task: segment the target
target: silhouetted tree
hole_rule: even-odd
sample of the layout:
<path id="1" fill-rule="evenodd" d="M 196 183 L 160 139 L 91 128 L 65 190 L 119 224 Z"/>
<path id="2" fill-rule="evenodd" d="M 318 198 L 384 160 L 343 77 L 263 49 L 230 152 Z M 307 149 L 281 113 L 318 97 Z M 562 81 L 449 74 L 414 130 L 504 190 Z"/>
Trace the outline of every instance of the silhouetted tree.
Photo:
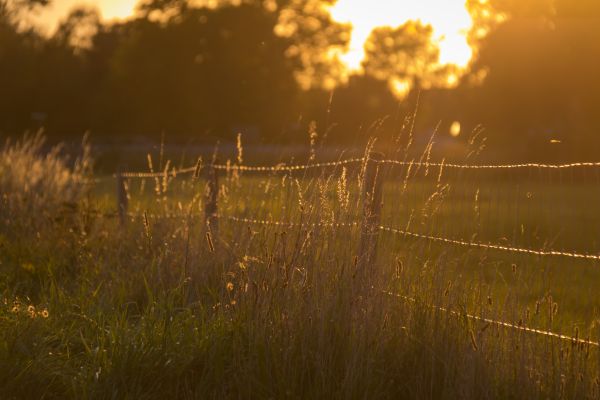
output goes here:
<path id="1" fill-rule="evenodd" d="M 123 109 L 118 113 L 129 115 L 130 125 L 126 128 L 145 133 L 165 130 L 183 133 L 201 132 L 208 129 L 224 135 L 234 126 L 255 126 L 270 130 L 280 129 L 285 120 L 294 96 L 293 65 L 284 55 L 288 43 L 274 34 L 275 19 L 261 8 L 245 6 L 189 9 L 179 17 L 163 22 L 140 18 L 121 28 L 127 31 L 127 37 L 122 39 L 114 54 L 110 72 L 114 91 L 118 93 Z"/>
<path id="2" fill-rule="evenodd" d="M 346 24 L 341 24 L 334 21 L 329 13 L 328 8 L 338 0 L 218 0 L 214 1 L 166 0 L 145 0 L 140 4 L 139 9 L 146 18 L 150 18 L 154 15 L 158 18 L 179 18 L 191 10 L 200 6 L 204 8 L 209 4 L 216 8 L 220 7 L 249 6 L 262 9 L 276 19 L 275 32 L 279 37 L 288 39 L 289 45 L 286 50 L 286 55 L 296 63 L 295 76 L 303 89 L 318 88 L 332 88 L 344 80 L 345 68 L 338 56 L 347 49 L 350 38 L 351 27 Z"/>
<path id="3" fill-rule="evenodd" d="M 381 80 L 387 80 L 396 85 L 404 85 L 406 93 L 412 87 L 416 86 L 418 89 L 422 85 L 430 87 L 443 81 L 448 71 L 439 66 L 439 48 L 432 40 L 433 28 L 429 25 L 424 25 L 418 21 L 409 21 L 397 28 L 387 27 L 378 28 L 373 31 L 365 44 L 366 58 L 363 64 L 365 74 Z"/>
<path id="4" fill-rule="evenodd" d="M 75 49 L 89 49 L 93 44 L 93 39 L 102 27 L 100 14 L 96 8 L 83 7 L 79 7 L 72 10 L 64 20 L 59 25 L 53 39 L 63 45 L 71 47 Z"/>
<path id="5" fill-rule="evenodd" d="M 439 50 L 432 38 L 432 27 L 412 21 L 395 28 L 378 28 L 369 37 L 363 75 L 348 78 L 339 57 L 349 42 L 350 27 L 333 22 L 327 9 L 335 0 L 144 0 L 132 19 L 116 23 L 103 23 L 93 9 L 78 8 L 65 18 L 51 37 L 41 35 L 30 24 L 28 13 L 47 4 L 47 0 L 0 0 L 0 132 L 14 133 L 44 125 L 55 136 L 78 135 L 89 128 L 101 134 L 170 134 L 169 139 L 199 135 L 231 137 L 239 130 L 272 138 L 285 131 L 282 141 L 300 135 L 310 120 L 317 120 L 321 136 L 328 130 L 331 141 L 354 140 L 354 131 L 366 132 L 378 118 L 390 116 L 382 126 L 386 132 L 395 132 L 393 121 L 410 110 L 421 90 L 418 129 L 457 119 L 470 128 L 480 122 L 487 126 L 491 142 L 512 149 L 520 142 L 528 155 L 544 156 L 550 150 L 559 149 L 561 154 L 589 155 L 600 141 L 596 133 L 600 127 L 600 78 L 600 4 L 595 0 L 471 0 L 467 2 L 475 22 L 469 39 L 477 48 L 476 57 L 458 89 L 447 90 L 448 78 L 458 74 L 451 66 L 439 66 Z M 390 81 L 396 93 L 412 86 L 411 97 L 398 105 L 386 82 Z"/>
<path id="6" fill-rule="evenodd" d="M 493 0 L 485 3 L 473 0 L 477 14 L 483 8 L 487 9 L 487 16 L 502 14 L 504 18 L 496 20 L 493 29 L 479 39 L 479 54 L 472 66 L 472 76 L 486 77 L 482 83 L 480 79 L 473 80 L 479 87 L 473 87 L 469 106 L 472 119 L 478 118 L 491 128 L 490 132 L 495 142 L 514 143 L 518 140 L 529 149 L 530 154 L 537 153 L 540 157 L 558 147 L 564 156 L 568 154 L 583 156 L 598 140 L 594 133 L 600 126 L 600 118 L 595 110 L 600 98 L 600 81 L 596 75 L 600 64 L 600 22 L 597 2 L 586 0 L 538 0 L 529 2 Z"/>
<path id="7" fill-rule="evenodd" d="M 296 76 L 303 89 L 320 88 L 331 89 L 343 81 L 346 70 L 339 57 L 347 48 L 350 38 L 350 26 L 337 23 L 332 20 L 327 8 L 336 2 L 336 0 L 288 0 L 278 2 L 279 6 L 276 10 L 278 21 L 276 32 L 279 36 L 288 38 L 293 43 L 286 51 L 287 56 L 297 61 L 302 68 L 296 69 Z"/>

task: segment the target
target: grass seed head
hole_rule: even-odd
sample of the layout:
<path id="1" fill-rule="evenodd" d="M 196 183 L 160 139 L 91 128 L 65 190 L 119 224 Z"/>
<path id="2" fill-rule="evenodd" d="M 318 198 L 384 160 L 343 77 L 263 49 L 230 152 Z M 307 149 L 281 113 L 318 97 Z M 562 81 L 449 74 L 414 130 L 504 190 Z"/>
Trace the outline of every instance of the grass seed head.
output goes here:
<path id="1" fill-rule="evenodd" d="M 243 134 L 239 133 L 237 135 L 236 151 L 237 149 L 237 163 L 238 165 L 242 165 L 243 163 L 243 152 L 242 139 L 242 135 Z"/>

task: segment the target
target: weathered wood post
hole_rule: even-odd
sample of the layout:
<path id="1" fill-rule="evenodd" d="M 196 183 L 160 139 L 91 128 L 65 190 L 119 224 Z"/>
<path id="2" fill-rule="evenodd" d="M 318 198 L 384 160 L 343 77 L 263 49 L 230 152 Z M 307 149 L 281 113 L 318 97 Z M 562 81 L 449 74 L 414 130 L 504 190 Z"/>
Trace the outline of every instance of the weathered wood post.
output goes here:
<path id="1" fill-rule="evenodd" d="M 116 175 L 117 205 L 117 210 L 120 224 L 123 226 L 125 225 L 127 217 L 128 205 L 128 200 L 125 179 L 121 171 L 119 170 Z"/>
<path id="2" fill-rule="evenodd" d="M 368 154 L 365 166 L 362 188 L 363 217 L 361 227 L 361 234 L 358 253 L 358 261 L 357 268 L 360 273 L 366 273 L 376 261 L 377 240 L 378 240 L 382 206 L 382 194 L 383 185 L 382 168 L 379 162 L 383 159 L 383 154 L 372 152 Z"/>
<path id="3" fill-rule="evenodd" d="M 207 231 L 210 235 L 213 243 L 218 243 L 219 228 L 218 219 L 218 196 L 219 192 L 218 175 L 218 171 L 215 167 L 216 159 L 207 168 L 207 188 L 205 204 L 205 224 L 207 228 Z"/>

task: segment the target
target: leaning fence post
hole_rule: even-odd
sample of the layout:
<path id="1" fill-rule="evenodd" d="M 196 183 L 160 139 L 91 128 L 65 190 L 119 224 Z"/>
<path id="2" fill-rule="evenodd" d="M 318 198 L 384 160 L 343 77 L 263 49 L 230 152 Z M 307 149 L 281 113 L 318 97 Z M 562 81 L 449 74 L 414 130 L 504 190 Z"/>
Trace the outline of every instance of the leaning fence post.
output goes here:
<path id="1" fill-rule="evenodd" d="M 361 234 L 358 255 L 358 266 L 359 271 L 364 271 L 376 262 L 376 252 L 382 206 L 382 193 L 383 181 L 379 161 L 383 159 L 382 153 L 370 152 L 365 161 L 362 189 L 363 217 L 362 215 Z"/>
<path id="2" fill-rule="evenodd" d="M 116 175 L 117 193 L 117 203 L 118 215 L 121 226 L 125 226 L 128 207 L 128 201 L 125 180 L 123 175 L 120 170 Z"/>
<path id="3" fill-rule="evenodd" d="M 210 235 L 213 243 L 218 243 L 219 226 L 218 225 L 218 197 L 219 191 L 218 176 L 218 172 L 215 166 L 216 161 L 215 161 L 209 165 L 207 169 L 207 189 L 205 205 L 205 224 Z"/>

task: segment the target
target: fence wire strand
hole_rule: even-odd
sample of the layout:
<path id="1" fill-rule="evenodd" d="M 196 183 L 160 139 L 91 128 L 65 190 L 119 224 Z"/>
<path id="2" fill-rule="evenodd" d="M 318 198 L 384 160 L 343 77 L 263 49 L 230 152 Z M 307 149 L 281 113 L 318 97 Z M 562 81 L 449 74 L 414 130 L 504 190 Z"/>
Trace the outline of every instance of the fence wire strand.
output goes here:
<path id="1" fill-rule="evenodd" d="M 555 338 L 562 340 L 571 342 L 572 344 L 587 345 L 596 347 L 600 347 L 600 343 L 592 341 L 589 339 L 582 339 L 575 337 L 568 336 L 548 331 L 528 327 L 511 323 L 491 319 L 453 310 L 448 308 L 435 305 L 427 305 L 427 307 L 433 309 L 453 315 L 458 316 L 463 316 L 469 319 L 505 328 L 517 330 L 533 334 Z M 408 302 L 415 304 L 420 303 L 415 299 L 410 297 L 387 291 L 382 291 L 383 294 L 393 297 L 399 298 Z"/>
<path id="2" fill-rule="evenodd" d="M 356 222 L 348 222 L 350 223 L 342 222 L 337 223 L 335 222 L 313 223 L 298 223 L 256 219 L 246 218 L 231 216 L 227 216 L 226 219 L 234 222 L 269 226 L 273 226 L 293 228 L 305 228 L 328 227 L 336 228 L 337 227 L 341 227 L 352 228 L 360 226 L 360 224 Z"/>
<path id="3" fill-rule="evenodd" d="M 358 164 L 365 161 L 365 158 L 355 158 L 337 161 L 295 165 L 279 164 L 271 166 L 248 166 L 233 164 L 214 164 L 211 166 L 217 170 L 226 171 L 257 172 L 288 172 L 299 171 L 322 168 L 336 167 L 354 164 Z M 197 170 L 196 166 L 177 170 L 158 172 L 124 172 L 119 175 L 125 178 L 150 178 L 175 177 L 179 175 L 184 175 L 193 173 Z M 206 164 L 203 168 L 209 167 Z"/>
<path id="4" fill-rule="evenodd" d="M 440 162 L 417 162 L 393 160 L 390 159 L 386 160 L 370 160 L 381 165 L 406 166 L 413 168 L 428 168 L 432 167 L 441 168 L 476 170 L 527 169 L 525 168 L 559 170 L 577 168 L 596 168 L 600 167 L 600 162 L 585 162 L 558 164 L 532 163 L 502 164 L 461 164 Z M 337 161 L 294 165 L 280 164 L 269 166 L 248 166 L 232 164 L 214 164 L 213 167 L 218 170 L 256 172 L 289 172 L 323 168 L 343 166 L 365 162 L 367 159 L 363 157 Z M 192 174 L 197 170 L 197 166 L 177 170 L 158 172 L 124 172 L 120 174 L 123 178 L 149 178 L 174 177 L 181 175 Z"/>
<path id="5" fill-rule="evenodd" d="M 381 231 L 405 236 L 420 239 L 467 247 L 494 250 L 539 256 L 559 256 L 577 259 L 600 261 L 600 255 L 586 254 L 571 252 L 548 250 L 537 250 L 492 244 L 488 243 L 473 242 L 421 234 L 400 229 L 384 226 L 378 226 L 377 229 Z M 355 228 L 360 226 L 361 224 L 357 222 L 334 222 L 312 223 L 298 223 L 230 216 L 221 217 L 233 222 L 257 225 L 293 228 L 314 228 L 318 227 L 343 228 Z M 145 216 L 154 219 L 202 218 L 204 214 L 170 214 L 166 215 L 156 214 L 148 214 Z M 127 216 L 131 218 L 143 218 L 144 214 L 128 213 Z M 116 213 L 98 214 L 105 218 L 117 217 Z"/>
<path id="6" fill-rule="evenodd" d="M 254 166 L 232 165 L 214 165 L 214 168 L 218 170 L 225 170 L 253 172 L 289 172 L 321 168 L 336 167 L 360 163 L 365 161 L 365 158 L 355 158 L 343 160 L 328 162 L 306 164 L 302 165 L 292 165 L 280 164 L 273 166 Z"/>
<path id="7" fill-rule="evenodd" d="M 152 178 L 160 178 L 167 177 L 172 178 L 182 175 L 191 174 L 195 172 L 197 168 L 195 167 L 186 168 L 177 170 L 166 171 L 160 172 L 123 172 L 115 176 L 119 175 L 124 178 L 133 179 L 137 178 L 141 179 Z"/>
<path id="8" fill-rule="evenodd" d="M 600 255 L 586 254 L 571 252 L 548 250 L 537 250 L 485 243 L 467 241 L 434 236 L 422 234 L 384 226 L 379 226 L 378 229 L 382 231 L 406 236 L 416 238 L 456 245 L 475 248 L 495 250 L 524 254 L 543 256 L 561 256 L 579 259 L 594 260 L 600 260 Z"/>
<path id="9" fill-rule="evenodd" d="M 414 168 L 420 168 L 437 167 L 457 169 L 471 169 L 475 170 L 480 169 L 488 170 L 495 169 L 523 169 L 527 168 L 538 169 L 554 169 L 558 170 L 585 167 L 600 167 L 600 162 L 581 162 L 577 163 L 555 164 L 534 163 L 508 164 L 463 164 L 447 163 L 443 162 L 439 163 L 435 162 L 415 162 L 391 160 L 374 161 L 383 165 L 412 166 Z"/>
<path id="10" fill-rule="evenodd" d="M 477 242 L 473 242 L 421 234 L 400 229 L 384 226 L 379 226 L 376 228 L 380 231 L 426 240 L 467 247 L 502 251 L 540 256 L 559 256 L 580 259 L 593 260 L 597 261 L 600 260 L 600 255 L 585 254 L 570 252 L 547 250 L 537 250 Z M 264 220 L 227 216 L 226 219 L 234 222 L 273 226 L 282 226 L 292 228 L 335 227 L 357 227 L 361 225 L 357 222 L 343 223 L 296 223 L 268 220 Z"/>

